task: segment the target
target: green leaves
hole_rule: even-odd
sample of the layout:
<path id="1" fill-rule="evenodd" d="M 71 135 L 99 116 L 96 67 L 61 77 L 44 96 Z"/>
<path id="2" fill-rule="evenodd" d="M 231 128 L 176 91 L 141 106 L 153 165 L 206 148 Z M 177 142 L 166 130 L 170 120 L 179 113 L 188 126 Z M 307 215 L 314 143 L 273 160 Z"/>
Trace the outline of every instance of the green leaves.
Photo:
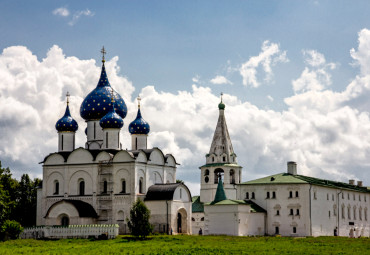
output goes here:
<path id="1" fill-rule="evenodd" d="M 130 211 L 130 219 L 128 222 L 128 226 L 132 235 L 140 238 L 143 239 L 152 233 L 153 227 L 150 223 L 149 221 L 150 217 L 150 211 L 146 206 L 142 200 L 138 199 L 137 200 L 133 205 Z"/>

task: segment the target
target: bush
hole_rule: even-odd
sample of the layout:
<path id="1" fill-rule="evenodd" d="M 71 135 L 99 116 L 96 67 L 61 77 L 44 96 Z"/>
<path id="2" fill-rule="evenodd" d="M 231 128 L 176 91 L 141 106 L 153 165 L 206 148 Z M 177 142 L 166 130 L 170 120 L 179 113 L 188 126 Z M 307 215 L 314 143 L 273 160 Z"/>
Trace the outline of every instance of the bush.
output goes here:
<path id="1" fill-rule="evenodd" d="M 14 239 L 18 239 L 20 235 L 23 230 L 23 227 L 16 221 L 6 220 L 1 228 L 1 236 L 6 240 Z"/>
<path id="2" fill-rule="evenodd" d="M 138 199 L 137 199 L 130 211 L 130 219 L 128 222 L 128 226 L 130 230 L 131 234 L 142 239 L 144 239 L 144 238 L 152 233 L 153 227 L 150 223 L 149 221 L 150 215 L 150 211 L 146 206 L 142 200 Z"/>

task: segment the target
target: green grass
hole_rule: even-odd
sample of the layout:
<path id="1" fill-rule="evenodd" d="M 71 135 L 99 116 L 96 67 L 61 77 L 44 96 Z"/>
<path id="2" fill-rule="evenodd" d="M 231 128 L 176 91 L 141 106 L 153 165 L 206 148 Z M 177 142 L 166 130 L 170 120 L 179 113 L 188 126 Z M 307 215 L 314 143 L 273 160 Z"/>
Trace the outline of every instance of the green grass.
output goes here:
<path id="1" fill-rule="evenodd" d="M 128 236 L 120 236 L 113 240 L 99 241 L 93 241 L 85 239 L 66 239 L 55 241 L 25 240 L 17 240 L 0 242 L 0 254 L 105 254 L 369 254 L 370 248 L 370 239 L 366 238 L 352 239 L 344 237 L 293 238 L 285 237 L 241 237 L 219 236 L 178 236 L 156 235 L 142 241 L 133 239 Z"/>

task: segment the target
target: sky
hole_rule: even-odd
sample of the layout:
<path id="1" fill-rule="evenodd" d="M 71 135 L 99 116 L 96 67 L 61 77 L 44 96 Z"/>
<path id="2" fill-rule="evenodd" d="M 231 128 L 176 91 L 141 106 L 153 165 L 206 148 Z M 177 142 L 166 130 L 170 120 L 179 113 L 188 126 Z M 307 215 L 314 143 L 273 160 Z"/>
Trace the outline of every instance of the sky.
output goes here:
<path id="1" fill-rule="evenodd" d="M 218 116 L 218 105 L 222 91 L 229 131 L 238 162 L 243 167 L 242 182 L 286 171 L 286 161 L 297 161 L 299 174 L 345 182 L 351 179 L 364 181 L 364 185 L 370 186 L 370 38 L 370 1 L 221 1 L 34 1 L 0 0 L 0 158 L 3 167 L 9 167 L 18 179 L 24 172 L 34 177 L 42 177 L 42 161 L 49 153 L 57 151 L 57 132 L 54 124 L 64 114 L 66 91 L 71 93 L 71 113 L 80 126 L 76 134 L 76 147 L 83 147 L 86 140 L 84 132 L 86 125 L 79 114 L 80 105 L 85 96 L 97 86 L 101 67 L 101 47 L 106 47 L 107 73 L 111 84 L 123 97 L 128 107 L 128 114 L 124 121 L 125 125 L 121 132 L 123 148 L 131 148 L 127 127 L 136 115 L 137 107 L 136 96 L 141 95 L 142 116 L 150 125 L 149 145 L 161 148 L 166 153 L 172 153 L 180 164 L 177 171 L 177 178 L 185 181 L 194 196 L 199 194 L 200 166 L 205 164 L 205 156 L 209 151 Z"/>

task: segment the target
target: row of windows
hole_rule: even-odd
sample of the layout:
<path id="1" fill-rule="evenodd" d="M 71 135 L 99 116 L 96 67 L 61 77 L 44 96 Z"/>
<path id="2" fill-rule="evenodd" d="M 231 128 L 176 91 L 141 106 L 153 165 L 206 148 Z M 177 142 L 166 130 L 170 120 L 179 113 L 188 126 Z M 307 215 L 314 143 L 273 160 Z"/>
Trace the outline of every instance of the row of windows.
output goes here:
<path id="1" fill-rule="evenodd" d="M 344 199 L 346 199 L 344 198 L 347 197 L 347 200 L 351 200 L 351 196 L 350 193 L 347 193 L 347 196 L 346 196 L 345 195 L 344 191 L 341 196 L 343 200 Z M 362 196 L 361 194 L 358 194 L 358 201 L 362 201 Z M 356 194 L 353 193 L 352 196 L 352 198 L 355 202 L 356 200 Z M 335 199 L 335 195 L 333 194 L 331 194 L 331 199 L 333 202 Z M 315 190 L 314 195 L 314 199 L 317 199 L 317 194 Z M 328 192 L 327 195 L 327 200 L 330 200 L 330 195 Z M 364 201 L 366 202 L 367 201 L 366 196 L 365 194 L 363 197 L 364 197 Z"/>
<path id="2" fill-rule="evenodd" d="M 289 216 L 293 216 L 294 215 L 299 216 L 300 214 L 300 210 L 298 209 L 296 209 L 296 214 L 294 214 L 294 210 L 292 207 L 289 211 Z M 280 216 L 280 210 L 276 210 L 276 216 Z"/>
<path id="3" fill-rule="evenodd" d="M 214 171 L 214 184 L 218 184 L 219 179 L 221 178 L 222 182 L 223 180 L 224 174 L 224 170 L 219 168 Z M 234 184 L 236 183 L 235 178 L 235 172 L 232 168 L 229 173 L 230 176 L 229 181 L 230 179 L 230 184 Z M 208 183 L 209 181 L 209 177 L 210 171 L 207 169 L 206 169 L 204 174 L 205 178 L 204 179 L 205 183 Z"/>
<path id="4" fill-rule="evenodd" d="M 277 225 L 275 228 L 275 235 L 278 235 L 279 233 L 279 228 Z M 293 234 L 297 233 L 297 228 L 295 227 L 292 228 L 292 233 L 295 233 Z"/>
<path id="5" fill-rule="evenodd" d="M 352 210 L 351 210 L 351 206 L 348 206 L 347 209 L 347 217 L 348 219 L 352 219 L 352 215 L 353 217 L 353 220 L 357 220 L 357 208 L 355 205 Z M 359 220 L 363 220 L 362 213 L 363 210 L 361 206 L 358 211 L 358 218 Z M 346 215 L 345 214 L 345 207 L 346 206 L 342 205 L 342 219 L 345 219 Z M 365 208 L 364 211 L 364 220 L 367 221 L 367 208 Z M 351 211 L 353 212 L 353 215 L 352 214 L 351 216 Z M 330 218 L 330 214 L 329 212 L 329 216 Z"/>
<path id="6" fill-rule="evenodd" d="M 268 190 L 266 194 L 266 199 L 275 199 L 276 197 L 276 192 L 274 191 L 271 192 L 271 194 Z M 246 199 L 250 199 L 255 199 L 255 193 L 253 192 L 251 192 L 251 198 L 250 197 L 250 196 L 249 192 L 246 192 Z M 293 198 L 293 191 L 289 191 L 289 198 Z M 299 196 L 299 192 L 297 191 L 295 191 L 295 197 L 298 198 Z"/>

